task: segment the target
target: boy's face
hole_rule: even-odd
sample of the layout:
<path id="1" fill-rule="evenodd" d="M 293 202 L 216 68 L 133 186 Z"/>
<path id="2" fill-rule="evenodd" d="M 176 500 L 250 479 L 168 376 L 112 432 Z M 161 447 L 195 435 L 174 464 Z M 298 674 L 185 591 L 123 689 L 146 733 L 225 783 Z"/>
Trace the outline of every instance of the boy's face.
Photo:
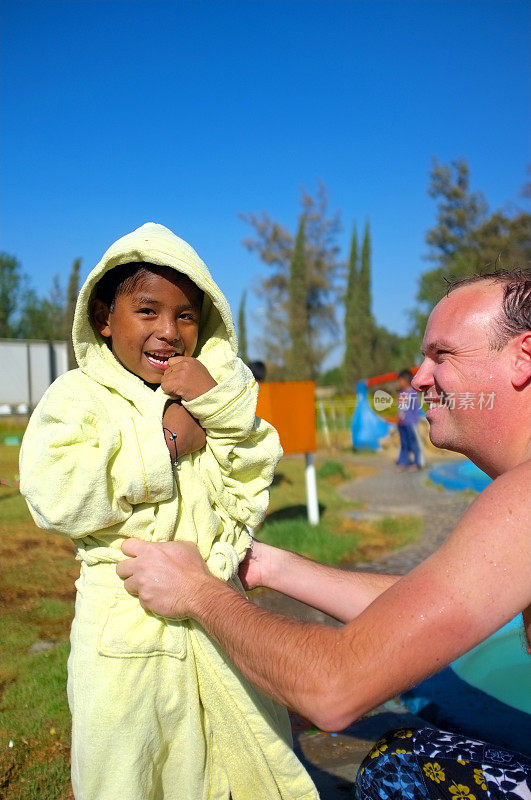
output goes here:
<path id="1" fill-rule="evenodd" d="M 112 352 L 123 366 L 149 384 L 160 384 L 169 358 L 173 356 L 192 356 L 197 343 L 202 300 L 202 292 L 186 277 L 169 268 L 162 274 L 148 273 L 130 293 L 117 294 L 113 312 L 101 300 L 96 300 L 93 313 L 96 327 L 100 334 L 110 339 Z"/>

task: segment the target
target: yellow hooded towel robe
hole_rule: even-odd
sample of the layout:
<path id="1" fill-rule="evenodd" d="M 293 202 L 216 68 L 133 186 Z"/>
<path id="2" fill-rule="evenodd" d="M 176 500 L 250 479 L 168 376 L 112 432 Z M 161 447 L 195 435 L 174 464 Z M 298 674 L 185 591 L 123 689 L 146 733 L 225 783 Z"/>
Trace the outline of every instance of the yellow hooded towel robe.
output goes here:
<path id="1" fill-rule="evenodd" d="M 228 304 L 195 251 L 165 227 L 149 223 L 114 243 L 87 279 L 79 295 L 72 332 L 79 369 L 64 374 L 51 386 L 33 413 L 21 448 L 21 489 L 38 526 L 73 537 L 81 564 L 68 668 L 68 694 L 72 717 L 72 782 L 77 800 L 250 800 L 313 800 L 318 797 L 314 785 L 292 752 L 288 714 L 244 679 L 220 648 L 192 621 L 169 621 L 147 613 L 125 590 L 114 569 L 123 556 L 119 547 L 126 536 L 152 541 L 194 540 L 212 572 L 240 588 L 236 571 L 251 541 L 246 527 L 258 525 L 266 511 L 269 486 L 281 451 L 275 429 L 255 417 L 257 387 L 247 367 L 238 359 L 234 326 Z M 197 418 L 207 433 L 207 445 L 199 452 L 185 456 L 172 468 L 162 429 L 162 415 L 168 398 L 159 386 L 155 392 L 122 366 L 90 323 L 89 308 L 95 285 L 109 269 L 135 260 L 168 266 L 188 276 L 205 293 L 196 355 L 219 384 L 205 394 L 183 405 Z"/>

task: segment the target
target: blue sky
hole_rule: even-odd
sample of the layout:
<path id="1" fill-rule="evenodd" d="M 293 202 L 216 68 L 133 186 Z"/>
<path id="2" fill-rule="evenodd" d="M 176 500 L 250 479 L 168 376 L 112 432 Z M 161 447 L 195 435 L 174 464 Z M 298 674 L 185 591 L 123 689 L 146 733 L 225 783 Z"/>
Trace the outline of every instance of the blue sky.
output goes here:
<path id="1" fill-rule="evenodd" d="M 424 235 L 435 219 L 435 204 L 426 193 L 432 156 L 446 162 L 464 155 L 471 168 L 472 188 L 483 190 L 492 209 L 518 202 L 529 160 L 529 39 L 531 4 L 518 0 L 486 1 L 436 0 L 287 0 L 280 2 L 253 0 L 91 0 L 1 0 L 2 143 L 1 154 L 2 207 L 1 249 L 17 256 L 39 291 L 47 291 L 56 272 L 66 281 L 73 258 L 83 257 L 83 278 L 115 239 L 146 221 L 162 222 L 197 248 L 236 312 L 243 289 L 250 290 L 267 270 L 240 242 L 251 231 L 237 214 L 265 210 L 292 229 L 296 226 L 300 186 L 314 191 L 318 178 L 328 187 L 331 209 L 341 209 L 344 230 L 341 241 L 346 256 L 354 220 L 360 228 L 369 217 L 372 231 L 374 311 L 380 323 L 405 334 L 420 272 L 426 269 Z M 251 293 L 248 300 L 248 336 L 258 335 L 259 302 Z"/>

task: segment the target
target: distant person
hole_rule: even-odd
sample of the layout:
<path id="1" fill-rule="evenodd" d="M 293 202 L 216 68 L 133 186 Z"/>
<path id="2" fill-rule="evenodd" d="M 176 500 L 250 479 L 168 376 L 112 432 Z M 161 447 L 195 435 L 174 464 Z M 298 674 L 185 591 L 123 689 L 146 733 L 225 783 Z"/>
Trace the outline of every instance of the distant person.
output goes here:
<path id="1" fill-rule="evenodd" d="M 266 375 L 267 371 L 266 366 L 264 362 L 260 360 L 250 361 L 248 365 L 255 379 L 259 383 L 266 381 Z"/>
<path id="2" fill-rule="evenodd" d="M 38 526 L 72 537 L 81 566 L 68 671 L 68 696 L 73 719 L 72 750 L 72 782 L 77 800 L 180 800 L 301 797 L 317 798 L 313 784 L 292 752 L 287 712 L 252 686 L 197 623 L 166 620 L 145 611 L 115 574 L 125 536 L 146 541 L 193 540 L 212 574 L 242 592 L 236 572 L 252 541 L 246 526 L 257 526 L 266 512 L 269 485 L 281 452 L 277 434 L 269 424 L 255 418 L 257 386 L 250 372 L 236 355 L 237 342 L 229 305 L 196 252 L 162 225 L 147 224 L 113 244 L 89 276 L 79 296 L 72 334 L 79 368 L 60 377 L 46 393 L 29 422 L 21 450 L 21 489 Z"/>
<path id="3" fill-rule="evenodd" d="M 410 385 L 414 374 L 408 369 L 404 369 L 398 375 L 397 381 L 399 390 L 398 403 L 398 431 L 400 439 L 400 448 L 397 462 L 398 470 L 413 469 L 421 469 L 424 465 L 424 459 L 418 431 L 418 424 L 421 417 L 420 406 L 417 393 Z"/>
<path id="4" fill-rule="evenodd" d="M 452 662 L 520 613 L 529 644 L 531 637 L 531 528 L 529 498 L 531 482 L 531 273 L 530 269 L 468 278 L 451 289 L 430 314 L 423 342 L 424 361 L 413 379 L 413 387 L 427 396 L 431 443 L 464 454 L 494 479 L 474 501 L 442 546 L 404 577 L 338 570 L 257 541 L 239 571 L 246 587 L 268 586 L 309 604 L 346 624 L 338 628 L 303 622 L 265 611 L 208 573 L 193 542 L 153 544 L 131 540 L 121 546 L 131 558 L 116 567 L 128 590 L 139 596 L 143 606 L 168 617 L 194 619 L 217 640 L 241 670 L 267 694 L 285 703 L 325 730 L 336 731 Z M 514 751 L 432 728 L 407 729 L 390 733 L 374 747 L 359 771 L 353 796 L 359 800 L 528 800 L 531 796 L 531 760 L 517 751 L 529 745 L 515 737 Z M 448 404 L 445 400 L 462 391 L 476 398 L 473 405 Z M 486 394 L 495 396 L 492 404 L 480 402 Z"/>

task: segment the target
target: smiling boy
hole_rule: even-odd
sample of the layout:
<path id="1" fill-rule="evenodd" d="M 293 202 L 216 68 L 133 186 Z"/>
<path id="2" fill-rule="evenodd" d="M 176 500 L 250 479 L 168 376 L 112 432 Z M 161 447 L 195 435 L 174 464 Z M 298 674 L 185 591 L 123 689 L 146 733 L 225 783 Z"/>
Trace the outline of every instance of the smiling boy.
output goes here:
<path id="1" fill-rule="evenodd" d="M 194 541 L 212 573 L 242 591 L 236 572 L 252 540 L 247 530 L 262 521 L 268 503 L 268 489 L 281 451 L 275 430 L 255 416 L 257 389 L 251 373 L 237 357 L 237 343 L 229 305 L 193 249 L 161 225 L 147 224 L 113 244 L 87 279 L 79 295 L 72 334 L 79 368 L 60 377 L 50 388 L 33 413 L 21 448 L 21 489 L 38 526 L 71 536 L 81 563 L 69 659 L 68 694 L 72 717 L 72 782 L 77 800 L 229 800 L 316 798 L 315 788 L 292 751 L 286 712 L 251 686 L 197 624 L 190 620 L 170 621 L 149 614 L 126 592 L 114 566 L 123 558 L 120 547 L 126 537 L 157 542 L 181 539 Z"/>

